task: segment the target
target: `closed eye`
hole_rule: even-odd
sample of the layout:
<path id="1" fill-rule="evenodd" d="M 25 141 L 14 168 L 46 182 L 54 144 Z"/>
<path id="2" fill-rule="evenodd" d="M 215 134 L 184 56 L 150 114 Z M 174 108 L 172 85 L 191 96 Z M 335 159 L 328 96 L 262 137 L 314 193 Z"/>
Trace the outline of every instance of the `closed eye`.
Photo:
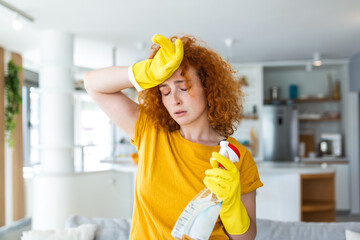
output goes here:
<path id="1" fill-rule="evenodd" d="M 161 94 L 161 95 L 165 96 L 169 95 L 171 91 L 170 92 L 170 88 L 166 87 L 161 87 L 159 90 Z"/>

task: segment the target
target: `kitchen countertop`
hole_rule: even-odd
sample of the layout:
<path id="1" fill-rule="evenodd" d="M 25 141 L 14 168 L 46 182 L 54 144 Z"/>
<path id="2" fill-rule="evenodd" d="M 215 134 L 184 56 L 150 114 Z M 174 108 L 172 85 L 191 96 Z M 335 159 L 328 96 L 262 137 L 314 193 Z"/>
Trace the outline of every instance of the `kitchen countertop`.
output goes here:
<path id="1" fill-rule="evenodd" d="M 299 162 L 274 162 L 256 161 L 257 166 L 260 174 L 274 174 L 272 173 L 281 174 L 288 174 L 292 173 L 303 174 L 309 174 L 330 173 L 335 171 L 335 168 L 331 167 L 331 165 L 323 162 L 316 163 L 312 162 L 312 164 Z M 98 167 L 91 169 L 86 169 L 82 171 L 74 171 L 75 174 L 87 173 L 112 170 L 115 171 L 132 173 L 136 174 L 137 168 L 137 164 L 133 163 L 130 158 L 120 158 L 122 159 L 110 160 L 102 160 Z M 33 175 L 33 173 L 39 173 L 42 171 L 36 169 L 36 167 L 32 167 L 30 174 Z"/>
<path id="2" fill-rule="evenodd" d="M 131 172 L 136 173 L 137 169 L 137 164 L 133 163 L 130 157 L 126 157 L 124 158 L 118 158 L 114 160 L 110 159 L 103 160 L 99 161 L 104 165 L 105 164 L 112 170 L 124 172 Z"/>
<path id="3" fill-rule="evenodd" d="M 302 174 L 313 174 L 330 173 L 335 172 L 335 169 L 330 166 L 326 164 L 310 164 L 312 165 L 302 163 L 288 162 L 285 163 L 281 162 L 257 162 L 258 169 L 260 174 L 265 173 L 263 174 L 270 173 L 287 174 L 291 173 Z"/>
<path id="4" fill-rule="evenodd" d="M 272 162 L 257 160 L 256 163 L 260 174 L 272 173 L 287 174 L 292 173 L 303 174 L 307 174 L 330 173 L 336 170 L 330 165 L 333 163 L 343 163 L 347 164 L 348 160 L 345 158 L 304 158 L 299 162 Z M 126 157 L 122 158 L 110 159 L 105 159 L 101 160 L 99 165 L 90 169 L 78 170 L 73 173 L 88 173 L 95 172 L 112 170 L 121 172 L 136 173 L 137 169 L 137 164 L 133 163 L 130 157 Z M 33 166 L 26 172 L 24 172 L 24 177 L 28 178 L 33 176 L 33 174 L 41 173 L 41 166 Z"/>
<path id="5" fill-rule="evenodd" d="M 137 169 L 137 164 L 136 164 L 132 162 L 124 162 L 120 163 L 117 163 L 112 165 L 111 170 L 119 171 L 124 172 L 129 172 L 136 173 Z"/>
<path id="6" fill-rule="evenodd" d="M 310 164 L 290 162 L 283 163 L 281 162 L 266 162 L 262 161 L 257 163 L 257 165 L 260 173 L 281 173 L 285 174 L 288 173 L 309 174 L 330 173 L 336 170 L 330 166 L 332 165 L 324 164 Z M 136 173 L 137 165 L 130 161 L 119 161 L 114 163 L 106 163 L 110 168 L 112 170 L 124 172 L 131 172 Z"/>
<path id="7" fill-rule="evenodd" d="M 348 159 L 343 157 L 318 157 L 314 158 L 302 158 L 301 157 L 300 162 L 304 163 L 317 164 L 321 163 L 338 164 L 345 164 L 349 163 Z"/>

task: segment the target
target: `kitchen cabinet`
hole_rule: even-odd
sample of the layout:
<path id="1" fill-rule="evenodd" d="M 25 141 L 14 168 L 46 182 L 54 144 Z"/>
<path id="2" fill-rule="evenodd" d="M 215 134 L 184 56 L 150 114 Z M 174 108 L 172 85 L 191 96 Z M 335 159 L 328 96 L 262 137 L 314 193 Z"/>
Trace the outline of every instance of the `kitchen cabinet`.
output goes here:
<path id="1" fill-rule="evenodd" d="M 323 133 L 338 133 L 342 134 L 345 140 L 347 128 L 345 124 L 348 118 L 349 111 L 346 104 L 347 82 L 347 62 L 341 62 L 334 64 L 329 64 L 314 68 L 310 73 L 305 70 L 305 64 L 285 62 L 281 63 L 270 63 L 260 64 L 234 64 L 234 68 L 238 71 L 238 77 L 242 76 L 246 78 L 248 85 L 243 87 L 244 96 L 244 117 L 233 136 L 241 143 L 250 143 L 250 147 L 254 142 L 251 138 L 250 130 L 256 133 L 258 149 L 256 153 L 251 152 L 256 160 L 263 160 L 263 150 L 264 144 L 261 138 L 263 130 L 261 125 L 262 117 L 262 109 L 265 104 L 271 103 L 270 96 L 270 90 L 272 86 L 277 86 L 280 90 L 280 99 L 276 104 L 295 104 L 299 111 L 299 136 L 312 131 L 313 137 L 311 151 L 316 152 Z M 298 85 L 298 98 L 289 100 L 289 85 Z M 334 97 L 333 91 L 335 83 L 339 84 L 340 94 Z M 253 114 L 254 106 L 256 109 L 257 115 Z M 346 149 L 342 149 L 346 156 Z"/>
<path id="2" fill-rule="evenodd" d="M 317 151 L 317 146 L 323 133 L 339 133 L 345 136 L 345 121 L 347 120 L 342 117 L 346 115 L 346 108 L 344 99 L 340 97 L 345 95 L 347 76 L 346 71 L 346 64 L 333 64 L 314 68 L 312 72 L 307 72 L 303 66 L 280 66 L 264 67 L 264 104 L 269 104 L 273 102 L 270 99 L 270 90 L 274 85 L 280 89 L 280 100 L 275 103 L 280 104 L 292 104 L 297 107 L 299 114 L 299 132 L 301 136 L 305 132 L 312 131 L 314 135 L 313 146 L 311 147 L 312 151 Z M 290 85 L 296 85 L 298 90 L 297 99 L 290 99 Z M 339 94 L 334 94 L 336 88 L 338 90 L 340 85 L 340 90 Z"/>
<path id="3" fill-rule="evenodd" d="M 292 99 L 282 99 L 278 101 L 282 104 L 286 104 L 287 102 L 291 102 L 295 104 L 299 103 L 303 103 L 314 102 L 312 103 L 319 102 L 327 102 L 340 101 L 341 99 L 342 98 L 336 99 L 329 97 L 324 97 L 322 98 L 306 98 L 300 99 L 302 98 Z M 270 103 L 274 101 L 270 99 L 265 99 L 264 102 L 266 104 L 272 104 Z"/>
<path id="4" fill-rule="evenodd" d="M 327 133 L 338 133 L 342 135 L 343 139 L 343 158 L 351 160 L 348 156 L 349 152 L 349 148 L 345 148 L 347 137 L 350 134 L 348 125 L 350 109 L 347 105 L 348 99 L 348 89 L 347 63 L 340 63 L 338 64 L 327 65 L 316 68 L 311 72 L 306 72 L 302 65 L 297 66 L 281 65 L 264 67 L 264 86 L 263 88 L 264 104 L 271 103 L 269 89 L 273 86 L 278 86 L 281 90 L 281 100 L 277 103 L 295 105 L 299 111 L 299 136 L 300 142 L 305 142 L 305 157 L 309 157 L 308 152 L 318 152 L 318 147 L 322 134 Z M 336 171 L 335 182 L 336 210 L 345 211 L 350 209 L 350 177 L 349 161 L 341 162 L 341 158 L 334 158 L 331 162 L 326 161 L 329 166 L 333 167 Z M 298 99 L 289 99 L 289 86 L 293 84 L 298 85 Z M 334 94 L 334 84 L 336 81 L 340 87 L 340 94 Z M 314 164 L 323 162 L 326 160 L 317 159 L 321 162 L 316 162 L 314 158 Z M 337 159 L 339 160 L 339 164 L 331 163 Z"/>
<path id="5" fill-rule="evenodd" d="M 348 211 L 350 208 L 350 180 L 349 175 L 350 177 L 349 171 L 349 164 L 331 164 L 330 166 L 336 169 L 336 180 L 335 184 L 336 194 L 336 210 L 341 211 Z"/>
<path id="6" fill-rule="evenodd" d="M 280 221 L 335 221 L 335 170 L 332 168 L 322 168 L 319 166 L 290 163 L 286 164 L 282 163 L 264 163 L 258 163 L 258 167 L 261 180 L 265 185 L 257 190 L 257 196 L 256 201 L 258 218 L 268 219 Z"/>
<path id="7" fill-rule="evenodd" d="M 350 184 L 349 165 L 347 159 L 338 160 L 334 158 L 326 160 L 326 159 L 321 160 L 320 158 L 316 159 L 311 159 L 304 161 L 302 158 L 302 163 L 310 165 L 314 165 L 321 164 L 332 168 L 336 171 L 335 178 L 335 187 L 336 207 L 336 211 L 348 211 L 350 208 Z"/>
<path id="8" fill-rule="evenodd" d="M 248 117 L 243 119 L 234 135 L 239 142 L 248 142 L 250 139 L 250 130 L 253 128 L 258 138 L 258 150 L 257 154 L 253 154 L 254 158 L 257 162 L 263 162 L 263 151 L 264 143 L 261 137 L 264 130 L 261 125 L 263 118 L 262 112 L 264 104 L 270 103 L 266 99 L 270 99 L 270 93 L 269 88 L 272 86 L 279 86 L 281 90 L 281 95 L 282 103 L 287 103 L 289 96 L 289 85 L 294 84 L 298 85 L 298 99 L 293 100 L 297 107 L 304 111 L 319 113 L 328 112 L 336 112 L 340 113 L 339 117 L 331 119 L 317 119 L 317 120 L 305 118 L 300 123 L 300 134 L 306 138 L 313 147 L 307 150 L 313 152 L 317 151 L 318 144 L 322 133 L 341 133 L 343 137 L 343 158 L 347 159 L 347 163 L 339 163 L 339 166 L 332 164 L 337 171 L 336 176 L 341 175 L 346 177 L 336 177 L 336 210 L 350 210 L 351 213 L 358 214 L 360 210 L 359 191 L 359 185 L 358 140 L 359 119 L 358 112 L 353 109 L 359 109 L 359 99 L 358 94 L 354 94 L 349 92 L 348 60 L 343 59 L 337 60 L 328 60 L 324 61 L 324 65 L 320 67 L 314 67 L 312 72 L 306 72 L 305 67 L 310 61 L 288 61 L 257 63 L 243 63 L 233 64 L 234 68 L 238 71 L 239 76 L 245 76 L 249 82 L 249 86 L 244 87 L 245 99 L 244 115 Z M 339 99 L 335 99 L 329 94 L 328 79 L 329 73 L 333 82 L 339 81 L 340 91 L 340 95 Z M 251 117 L 251 108 L 256 105 L 258 115 L 254 118 Z M 337 159 L 341 161 L 342 157 Z"/>
<path id="9" fill-rule="evenodd" d="M 303 174 L 300 175 L 301 206 L 301 221 L 322 222 L 335 222 L 335 173 L 333 172 L 331 173 Z"/>
<path id="10" fill-rule="evenodd" d="M 342 100 L 340 98 L 336 99 L 329 97 L 325 97 L 327 98 L 314 98 L 294 99 L 282 99 L 276 102 L 278 105 L 279 103 L 284 105 L 289 104 L 297 105 L 298 106 L 303 103 L 314 103 L 312 104 L 323 103 L 332 102 L 336 103 Z M 316 114 L 300 115 L 299 120 L 300 122 L 311 121 L 315 122 L 328 121 L 341 121 L 341 115 L 337 113 L 335 115 L 333 114 L 325 114 L 325 116 L 320 114 Z M 270 99 L 265 99 L 263 104 L 272 104 L 274 101 Z M 301 106 L 300 109 L 304 110 Z"/>

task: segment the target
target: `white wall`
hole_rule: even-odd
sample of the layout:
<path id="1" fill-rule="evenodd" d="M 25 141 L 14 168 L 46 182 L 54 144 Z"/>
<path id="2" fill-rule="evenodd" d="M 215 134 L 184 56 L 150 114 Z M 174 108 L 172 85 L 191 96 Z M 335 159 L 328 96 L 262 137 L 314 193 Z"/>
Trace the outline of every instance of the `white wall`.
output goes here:
<path id="1" fill-rule="evenodd" d="M 350 59 L 349 69 L 350 81 L 349 87 L 350 91 L 359 92 L 360 90 L 360 80 L 359 82 L 360 74 L 360 68 L 359 70 L 360 62 L 360 53 L 358 53 Z"/>
<path id="2" fill-rule="evenodd" d="M 354 92 L 355 93 L 349 93 L 349 96 L 347 97 L 348 101 L 349 116 L 346 122 L 346 126 L 348 130 L 348 134 L 346 137 L 346 146 L 347 151 L 350 161 L 349 165 L 350 169 L 350 181 L 351 203 L 351 214 L 360 214 L 360 178 L 359 174 L 360 170 L 360 154 L 359 150 L 360 142 L 359 126 L 360 118 L 360 111 L 359 94 Z"/>
<path id="3" fill-rule="evenodd" d="M 259 118 L 257 120 L 243 119 L 232 136 L 240 142 L 246 140 L 250 140 L 250 129 L 253 128 L 258 139 L 258 150 L 257 154 L 252 154 L 256 161 L 260 161 L 263 159 L 263 155 L 261 137 L 261 117 L 263 102 L 263 69 L 261 65 L 257 64 L 233 64 L 234 68 L 238 71 L 237 76 L 245 76 L 247 81 L 249 85 L 242 88 L 244 96 L 244 105 L 243 114 L 247 114 L 251 113 L 254 105 L 255 105 L 257 109 L 257 113 Z"/>
<path id="4" fill-rule="evenodd" d="M 119 172 L 110 170 L 109 171 L 67 174 L 61 174 L 37 175 L 33 180 L 32 207 L 33 214 L 32 225 L 32 229 L 63 229 L 66 219 L 73 214 L 79 214 L 88 217 L 104 217 L 108 218 L 119 217 L 131 217 L 132 213 L 133 197 L 134 190 L 133 173 Z"/>

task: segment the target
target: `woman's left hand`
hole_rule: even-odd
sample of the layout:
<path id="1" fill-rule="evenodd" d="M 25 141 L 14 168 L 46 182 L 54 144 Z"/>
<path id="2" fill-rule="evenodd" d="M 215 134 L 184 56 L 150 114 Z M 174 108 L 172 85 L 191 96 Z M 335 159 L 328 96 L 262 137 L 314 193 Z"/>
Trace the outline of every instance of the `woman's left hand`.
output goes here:
<path id="1" fill-rule="evenodd" d="M 248 229 L 250 225 L 250 220 L 246 210 L 241 200 L 241 193 L 240 174 L 234 163 L 233 163 L 227 158 L 214 151 L 210 159 L 213 169 L 209 169 L 204 172 L 206 176 L 203 181 L 207 188 L 208 188 L 221 199 L 223 200 L 222 206 L 220 212 L 220 217 L 227 232 L 231 234 L 239 235 L 245 233 Z M 218 168 L 218 163 L 222 164 L 226 169 Z"/>

